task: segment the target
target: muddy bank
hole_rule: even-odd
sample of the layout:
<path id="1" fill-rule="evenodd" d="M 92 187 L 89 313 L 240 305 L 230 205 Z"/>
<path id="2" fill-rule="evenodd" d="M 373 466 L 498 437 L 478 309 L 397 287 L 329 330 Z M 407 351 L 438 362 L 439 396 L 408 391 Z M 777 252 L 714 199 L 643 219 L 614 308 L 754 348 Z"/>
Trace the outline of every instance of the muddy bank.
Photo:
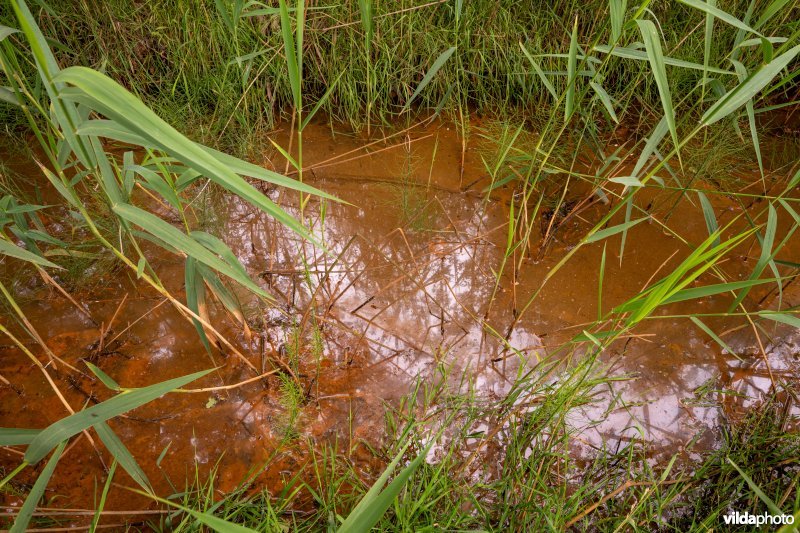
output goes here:
<path id="1" fill-rule="evenodd" d="M 551 211 L 534 241 L 551 234 L 546 246 L 505 258 L 511 186 L 487 196 L 486 147 L 476 135 L 465 146 L 452 128 L 439 124 L 413 129 L 372 144 L 346 131 L 334 135 L 324 126 L 309 127 L 304 138 L 305 181 L 340 198 L 343 203 L 310 201 L 301 212 L 297 194 L 268 189 L 268 196 L 309 225 L 327 251 L 314 247 L 239 199 L 208 191 L 198 198 L 197 219 L 204 229 L 223 238 L 252 275 L 277 301 L 269 307 L 240 293 L 252 334 L 246 336 L 219 306 L 211 309 L 212 320 L 260 372 L 270 373 L 277 358 L 295 367 L 302 389 L 293 401 L 276 374 L 228 389 L 257 375 L 228 353 L 206 354 L 194 328 L 171 305 L 121 271 L 104 273 L 104 284 L 75 295 L 78 307 L 36 278 L 18 281 L 23 309 L 55 355 L 80 369 L 82 358 L 91 361 L 125 387 L 141 386 L 214 366 L 220 369 L 191 387 L 214 390 L 169 395 L 111 423 L 162 495 L 181 488 L 186 478 L 218 466 L 220 491 L 230 490 L 253 472 L 273 491 L 286 486 L 320 443 L 337 444 L 341 454 L 368 471 L 379 469 L 384 458 L 370 451 L 383 442 L 384 414 L 419 379 L 435 379 L 438 365 L 447 366 L 454 387 L 468 374 L 479 396 L 502 398 L 515 378 L 544 358 L 561 356 L 558 348 L 597 320 L 599 301 L 604 312 L 636 295 L 659 273 L 667 273 L 709 235 L 697 198 L 679 191 L 642 191 L 636 201 L 652 218 L 630 229 L 621 259 L 619 235 L 607 239 L 603 295 L 598 299 L 603 244 L 585 246 L 543 286 L 547 273 L 610 208 L 578 185 L 569 190 L 569 209 Z M 726 353 L 683 314 L 724 314 L 733 299 L 729 294 L 671 305 L 604 353 L 609 374 L 627 378 L 598 393 L 597 403 L 572 422 L 582 430 L 573 452 L 584 457 L 600 446 L 614 447 L 644 434 L 656 453 L 673 453 L 689 444 L 697 451 L 715 447 L 720 417 L 735 415 L 775 380 L 794 380 L 800 373 L 797 332 L 767 323 L 755 330 L 743 317 L 708 317 L 707 322 L 737 353 Z M 66 414 L 40 374 L 17 349 L 4 339 L 0 348 L 0 372 L 11 384 L 0 387 L 0 426 L 42 428 Z M 54 505 L 92 508 L 96 483 L 101 487 L 110 458 L 80 437 L 59 464 L 47 492 Z M 56 371 L 68 400 L 74 406 L 95 403 L 112 395 L 97 380 L 60 369 Z M 772 284 L 753 288 L 744 305 L 749 309 L 791 307 L 800 304 L 798 284 L 788 284 L 780 297 Z M 756 238 L 719 266 L 726 280 L 747 279 L 759 255 Z M 159 253 L 153 263 L 170 291 L 183 296 L 183 261 Z M 743 206 L 709 191 L 721 226 L 742 212 Z M 144 509 L 150 503 L 115 487 L 107 509 Z M 2 448 L 0 462 L 7 472 L 21 461 L 18 449 Z M 795 263 L 800 257 L 800 242 L 794 238 L 778 258 Z M 285 171 L 281 158 L 265 153 L 265 165 Z M 19 505 L 23 497 L 7 493 L 5 505 Z M 580 163 L 589 176 L 596 162 L 584 157 Z M 789 220 L 780 220 L 778 236 L 785 234 Z M 744 205 L 756 214 L 761 205 Z M 33 342 L 28 348 L 45 358 Z M 286 147 L 286 131 L 277 140 Z M 732 390 L 743 397 L 718 394 Z M 730 231 L 743 230 L 745 220 Z"/>

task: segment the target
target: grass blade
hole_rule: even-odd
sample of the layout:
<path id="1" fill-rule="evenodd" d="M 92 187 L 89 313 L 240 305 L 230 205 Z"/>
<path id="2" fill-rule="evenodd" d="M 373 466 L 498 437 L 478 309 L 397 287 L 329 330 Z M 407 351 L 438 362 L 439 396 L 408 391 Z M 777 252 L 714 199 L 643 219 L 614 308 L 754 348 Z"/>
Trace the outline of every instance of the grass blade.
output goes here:
<path id="1" fill-rule="evenodd" d="M 396 457 L 345 520 L 338 529 L 338 533 L 369 532 L 377 523 L 398 495 L 410 477 L 423 461 L 428 449 L 426 448 L 405 468 L 395 478 L 383 491 L 380 490 L 404 454 L 405 449 L 401 450 Z"/>
<path id="2" fill-rule="evenodd" d="M 0 238 L 0 255 L 3 255 L 15 258 L 38 265 L 52 268 L 61 269 L 61 267 L 31 252 Z"/>
<path id="3" fill-rule="evenodd" d="M 575 94 L 577 59 L 577 15 L 574 22 L 570 40 L 570 44 L 568 56 L 567 81 L 567 88 L 565 100 L 565 122 L 569 121 L 573 113 L 575 102 Z"/>
<path id="4" fill-rule="evenodd" d="M 701 191 L 697 191 L 697 195 L 699 198 L 709 235 L 715 235 L 715 239 L 713 243 L 715 246 L 720 244 L 720 238 L 718 234 L 718 225 L 713 207 L 705 194 Z"/>
<path id="5" fill-rule="evenodd" d="M 773 500 L 769 498 L 753 480 L 735 463 L 730 458 L 726 458 L 727 462 L 732 465 L 746 482 L 750 488 L 757 496 L 770 510 L 773 515 L 782 515 L 783 513 Z"/>
<path id="6" fill-rule="evenodd" d="M 220 533 L 256 533 L 256 530 L 231 522 L 225 520 L 208 513 L 197 511 L 186 507 L 169 500 L 161 498 L 151 493 L 146 493 L 136 490 L 131 491 L 151 498 L 163 504 L 179 509 L 188 514 L 204 525 Z"/>
<path id="7" fill-rule="evenodd" d="M 28 445 L 39 434 L 41 430 L 37 429 L 9 428 L 0 428 L 0 446 L 7 446 Z"/>
<path id="8" fill-rule="evenodd" d="M 743 82 L 719 100 L 705 112 L 701 120 L 704 125 L 710 125 L 726 117 L 737 110 L 756 95 L 782 70 L 791 62 L 800 51 L 800 45 L 796 45 L 753 73 Z"/>
<path id="9" fill-rule="evenodd" d="M 97 507 L 91 524 L 89 529 L 89 533 L 94 533 L 96 530 L 102 515 L 102 511 L 105 507 L 106 500 L 115 474 L 118 462 L 115 460 L 112 464 L 107 475 L 107 478 L 102 492 L 100 501 Z"/>
<path id="10" fill-rule="evenodd" d="M 716 7 L 714 2 L 706 2 L 699 0 L 678 0 L 682 3 L 706 13 L 719 19 L 728 24 L 746 32 L 752 33 L 760 36 L 761 34 L 740 20 L 726 12 Z"/>
<path id="11" fill-rule="evenodd" d="M 34 438 L 25 454 L 25 461 L 30 464 L 37 463 L 61 442 L 66 440 L 98 423 L 103 422 L 152 401 L 169 392 L 185 385 L 210 373 L 214 369 L 209 369 L 162 382 L 142 388 L 125 391 L 108 400 L 62 419 L 50 425 Z"/>
<path id="12" fill-rule="evenodd" d="M 440 54 L 426 73 L 409 100 L 405 104 L 401 112 L 405 112 L 411 104 L 428 84 L 430 83 L 433 78 L 455 51 L 456 47 L 454 46 L 449 48 Z"/>
<path id="13" fill-rule="evenodd" d="M 43 495 L 66 445 L 66 439 L 58 444 L 53 453 L 28 494 L 10 530 L 10 533 L 21 533 L 25 531 L 39 501 Z"/>
<path id="14" fill-rule="evenodd" d="M 103 443 L 115 459 L 131 477 L 134 481 L 147 491 L 152 493 L 153 489 L 146 475 L 127 448 L 106 422 L 101 422 L 94 425 L 95 430 Z"/>
<path id="15" fill-rule="evenodd" d="M 672 99 L 665 67 L 664 57 L 658 33 L 654 23 L 648 20 L 635 20 L 640 30 L 656 84 L 658 89 L 668 127 L 676 150 L 679 146 L 675 116 L 672 103 Z"/>
<path id="16" fill-rule="evenodd" d="M 599 241 L 629 229 L 645 220 L 649 220 L 649 217 L 643 217 L 641 218 L 626 222 L 598 231 L 586 238 L 586 243 L 590 243 Z"/>

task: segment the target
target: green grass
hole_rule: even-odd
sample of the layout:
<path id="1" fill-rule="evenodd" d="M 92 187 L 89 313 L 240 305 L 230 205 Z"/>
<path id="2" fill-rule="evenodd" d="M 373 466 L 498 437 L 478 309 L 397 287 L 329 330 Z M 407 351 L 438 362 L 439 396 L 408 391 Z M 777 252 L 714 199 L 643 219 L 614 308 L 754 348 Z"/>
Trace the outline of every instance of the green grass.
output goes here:
<path id="1" fill-rule="evenodd" d="M 113 0 L 97 11 L 87 2 L 53 2 L 48 11 L 36 10 L 45 33 L 64 44 L 56 51 L 65 61 L 100 67 L 137 94 L 160 115 L 200 141 L 226 147 L 245 155 L 280 116 L 288 119 L 299 98 L 308 111 L 333 87 L 322 107 L 332 120 L 348 122 L 360 128 L 389 122 L 404 108 L 437 58 L 453 46 L 456 50 L 414 100 L 417 107 L 430 110 L 440 106 L 451 118 L 468 108 L 483 112 L 537 115 L 552 101 L 519 44 L 534 56 L 567 52 L 574 21 L 578 19 L 577 36 L 582 48 L 596 36 L 602 45 L 612 37 L 607 3 L 564 0 L 531 8 L 524 1 L 431 3 L 407 0 L 396 2 L 322 2 L 306 7 L 301 76 L 293 76 L 286 67 L 281 17 L 277 12 L 247 16 L 258 4 L 239 11 L 239 18 L 228 22 L 234 11 L 229 7 L 242 2 L 152 2 L 144 10 L 125 0 Z M 704 13 L 678 2 L 653 2 L 649 7 L 663 29 L 665 53 L 678 59 L 704 64 Z M 646 63 L 621 59 L 602 84 L 610 97 L 624 103 L 616 114 L 621 122 L 638 121 L 643 109 L 657 107 L 660 100 L 656 81 L 646 73 Z M 725 60 L 738 29 L 716 20 L 707 62 L 728 70 Z M 669 85 L 678 113 L 689 105 L 684 99 L 703 72 L 668 67 Z M 791 2 L 759 29 L 767 35 L 779 29 L 786 36 L 796 29 L 797 9 Z M 567 64 L 560 58 L 542 57 L 536 59 L 544 71 L 567 71 Z M 721 2 L 719 7 L 740 17 L 746 11 L 747 1 Z M 550 79 L 559 93 L 566 85 L 566 75 Z M 0 7 L 0 23 L 13 25 L 8 9 Z M 750 46 L 738 58 L 746 60 L 756 48 Z M 218 6 L 228 6 L 231 14 L 226 17 Z M 624 15 L 628 21 L 634 6 L 630 5 Z M 297 79 L 302 86 L 294 89 L 292 79 Z"/>
<path id="2" fill-rule="evenodd" d="M 576 411 L 595 402 L 614 376 L 596 362 L 601 352 L 673 303 L 729 293 L 733 305 L 721 314 L 750 320 L 754 331 L 774 323 L 800 325 L 796 308 L 760 309 L 746 297 L 753 287 L 768 284 L 780 293 L 799 267 L 781 256 L 800 223 L 795 192 L 800 176 L 791 141 L 774 157 L 757 117 L 780 106 L 797 106 L 799 6 L 792 2 L 579 2 L 563 0 L 531 8 L 524 2 L 280 2 L 275 6 L 240 1 L 135 3 L 113 0 L 99 10 L 87 2 L 34 3 L 32 13 L 18 0 L 0 5 L 0 24 L 22 29 L 18 34 L 1 28 L 2 115 L 9 133 L 38 140 L 42 172 L 69 212 L 70 240 L 47 234 L 36 216 L 41 208 L 19 194 L 4 167 L 0 253 L 28 263 L 26 272 L 49 271 L 67 280 L 106 261 L 166 298 L 193 324 L 210 355 L 223 346 L 254 371 L 256 366 L 211 324 L 206 302 L 215 300 L 241 322 L 246 318 L 230 285 L 247 290 L 266 306 L 272 300 L 217 235 L 224 223 L 194 206 L 214 204 L 206 185 L 242 198 L 314 245 L 303 215 L 309 195 L 331 197 L 303 183 L 303 129 L 317 112 L 367 131 L 437 114 L 458 122 L 459 131 L 468 132 L 470 113 L 491 115 L 479 132 L 488 142 L 482 159 L 493 186 L 511 189 L 506 248 L 496 279 L 544 252 L 559 220 L 568 215 L 576 187 L 606 205 L 514 313 L 515 321 L 535 303 L 544 286 L 585 246 L 601 246 L 611 254 L 608 239 L 620 236 L 619 261 L 625 261 L 627 233 L 641 223 L 657 223 L 684 246 L 673 268 L 653 273 L 641 292 L 611 310 L 599 307 L 597 320 L 553 353 L 554 357 L 518 379 L 508 394 L 494 401 L 471 394 L 466 376 L 460 387 L 445 387 L 447 372 L 418 386 L 398 405 L 387 406 L 386 445 L 373 451 L 375 461 L 388 466 L 376 480 L 337 452 L 365 443 L 308 444 L 311 459 L 282 493 L 271 494 L 245 486 L 218 501 L 213 479 L 196 478 L 183 493 L 150 496 L 176 512 L 152 526 L 162 530 L 237 530 L 233 523 L 256 529 L 453 530 L 628 530 L 701 531 L 721 528 L 721 516 L 733 509 L 755 513 L 776 508 L 798 512 L 798 440 L 782 404 L 797 393 L 781 383 L 742 419 L 723 419 L 718 448 L 696 461 L 684 453 L 656 462 L 644 437 L 615 450 L 600 448 L 581 461 L 574 454 L 582 428 L 574 425 Z M 24 460 L 0 482 L 5 491 L 20 471 L 49 457 L 12 527 L 24 529 L 68 440 L 92 430 L 131 477 L 150 490 L 136 463 L 105 421 L 185 384 L 194 375 L 135 390 L 123 389 L 97 368 L 88 367 L 117 396 L 73 413 L 35 434 L 0 428 L 0 443 L 27 446 Z M 310 367 L 319 375 L 325 336 L 311 310 L 288 333 L 285 352 L 269 361 L 279 374 L 285 446 L 301 446 L 299 425 L 308 402 Z M 282 149 L 299 177 L 290 179 L 192 141 L 198 141 L 245 155 L 267 144 L 266 132 L 280 120 L 291 121 L 293 148 Z M 0 329 L 59 392 L 46 366 L 26 347 L 27 336 L 53 356 L 4 283 L 4 302 L 26 339 L 0 323 Z M 185 262 L 185 297 L 167 291 L 143 245 L 145 240 Z M 427 226 L 421 183 L 409 184 L 415 162 L 408 153 L 399 202 L 403 221 L 418 230 Z M 709 231 L 697 243 L 686 240 L 672 213 L 682 197 L 695 201 Z M 295 220 L 250 184 L 251 177 L 300 193 L 300 220 Z M 749 276 L 732 278 L 723 265 L 744 252 L 755 257 Z M 170 214 L 160 217 L 136 200 L 134 189 L 154 195 Z M 759 188 L 748 188 L 730 171 L 740 164 L 757 170 Z M 716 194 L 734 206 L 755 205 L 722 219 L 711 206 Z M 724 344 L 697 314 L 674 316 Z M 666 215 L 653 215 L 641 192 L 652 191 L 666 204 Z M 109 139 L 136 146 L 122 156 L 108 149 Z M 698 392 L 697 401 L 719 401 L 709 385 Z M 599 290 L 615 281 L 599 270 Z"/>

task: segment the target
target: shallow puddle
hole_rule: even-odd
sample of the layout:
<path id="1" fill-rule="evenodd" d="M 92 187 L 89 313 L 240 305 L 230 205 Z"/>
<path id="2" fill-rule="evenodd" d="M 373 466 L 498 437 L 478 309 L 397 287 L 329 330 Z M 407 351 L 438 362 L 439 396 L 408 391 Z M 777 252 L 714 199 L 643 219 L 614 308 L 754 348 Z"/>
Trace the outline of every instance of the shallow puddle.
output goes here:
<path id="1" fill-rule="evenodd" d="M 315 248 L 238 198 L 211 193 L 199 200 L 197 217 L 210 232 L 222 236 L 254 278 L 277 299 L 270 307 L 241 294 L 252 332 L 248 339 L 221 308 L 212 308 L 212 319 L 262 373 L 271 369 L 274 359 L 295 360 L 303 389 L 297 412 L 287 407 L 286 394 L 276 374 L 230 389 L 169 395 L 111 423 L 162 495 L 181 488 L 197 464 L 203 473 L 218 464 L 220 491 L 230 490 L 256 470 L 269 489 L 280 490 L 310 458 L 316 443 L 331 443 L 366 471 L 382 464 L 368 449 L 383 442 L 385 404 L 398 401 L 418 379 L 437 379 L 437 367 L 443 364 L 454 387 L 468 374 L 478 395 L 502 397 L 517 377 L 597 320 L 602 243 L 583 247 L 542 287 L 546 274 L 610 208 L 599 202 L 561 218 L 553 240 L 542 253 L 511 257 L 503 268 L 508 232 L 508 190 L 500 190 L 489 198 L 482 192 L 489 184 L 477 137 L 464 147 L 453 129 L 438 124 L 418 127 L 371 144 L 352 134 L 332 134 L 326 126 L 311 126 L 304 135 L 305 181 L 340 198 L 344 203 L 309 201 L 301 213 L 297 193 L 268 190 L 269 196 L 309 224 L 326 249 Z M 707 322 L 742 358 L 726 353 L 686 317 L 651 319 L 609 348 L 603 356 L 611 375 L 628 377 L 599 392 L 598 402 L 572 422 L 582 429 L 574 454 L 588 457 L 594 448 L 615 446 L 645 436 L 655 453 L 671 453 L 697 440 L 694 450 L 713 449 L 722 411 L 715 390 L 729 389 L 745 395 L 729 406 L 728 415 L 748 407 L 749 398 L 769 389 L 772 380 L 794 380 L 800 373 L 800 335 L 787 326 L 762 328 L 757 339 L 746 319 L 709 317 Z M 24 311 L 56 356 L 79 368 L 81 358 L 91 361 L 125 387 L 141 386 L 214 366 L 221 368 L 191 387 L 215 388 L 250 380 L 256 374 L 230 354 L 207 355 L 193 327 L 171 305 L 121 271 L 108 274 L 101 288 L 75 295 L 81 310 L 38 279 L 22 284 Z M 631 229 L 620 261 L 620 234 L 606 240 L 606 266 L 601 301 L 604 312 L 636 295 L 656 272 L 665 275 L 709 235 L 697 198 L 645 191 L 636 199 L 653 217 Z M 67 414 L 35 367 L 4 338 L 0 347 L 0 374 L 13 385 L 0 387 L 0 426 L 41 428 Z M 59 464 L 48 491 L 53 505 L 91 508 L 106 475 L 88 440 L 80 438 Z M 111 397 L 98 381 L 59 369 L 59 383 L 73 407 Z M 733 298 L 723 295 L 672 305 L 656 313 L 670 315 L 725 312 Z M 748 278 L 761 250 L 754 238 L 745 255 L 733 256 L 720 265 L 729 280 Z M 170 291 L 183 295 L 183 261 L 161 254 L 154 265 Z M 750 309 L 778 306 L 774 284 L 755 287 L 744 304 Z M 149 501 L 114 488 L 107 509 L 145 509 Z M 720 196 L 712 196 L 720 226 L 741 212 L 741 207 Z M 800 304 L 798 284 L 789 284 L 781 295 L 783 308 Z M 0 464 L 10 470 L 22 460 L 18 450 L 2 448 Z M 794 239 L 780 254 L 786 262 L 800 259 L 800 239 Z M 20 505 L 21 497 L 5 495 L 6 505 Z M 575 205 L 589 197 L 589 193 L 569 199 Z M 662 223 L 675 202 L 670 218 L 668 232 Z M 28 348 L 45 357 L 33 342 Z"/>

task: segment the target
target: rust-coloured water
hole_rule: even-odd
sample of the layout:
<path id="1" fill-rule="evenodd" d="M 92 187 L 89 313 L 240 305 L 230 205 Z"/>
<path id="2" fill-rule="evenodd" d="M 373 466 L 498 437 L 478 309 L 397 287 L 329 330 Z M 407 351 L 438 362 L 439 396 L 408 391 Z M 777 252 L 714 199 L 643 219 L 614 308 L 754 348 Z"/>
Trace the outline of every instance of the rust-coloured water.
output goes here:
<path id="1" fill-rule="evenodd" d="M 170 394 L 110 423 L 163 495 L 182 488 L 197 464 L 202 475 L 218 464 L 218 490 L 229 491 L 255 470 L 259 483 L 278 491 L 311 456 L 314 444 L 337 442 L 338 449 L 365 470 L 381 466 L 368 450 L 383 439 L 385 403 L 398 400 L 418 377 L 433 377 L 438 363 L 448 364 L 455 383 L 465 371 L 475 380 L 477 394 L 503 396 L 518 372 L 545 356 L 596 319 L 602 245 L 585 246 L 543 287 L 531 305 L 525 308 L 551 268 L 609 208 L 598 202 L 563 220 L 547 250 L 524 257 L 518 270 L 509 265 L 495 283 L 505 254 L 509 193 L 501 188 L 489 201 L 481 191 L 490 183 L 475 140 L 464 146 L 455 131 L 437 123 L 369 145 L 355 135 L 332 135 L 327 127 L 309 127 L 304 137 L 305 180 L 349 203 L 327 203 L 323 218 L 316 198 L 307 204 L 302 215 L 326 244 L 326 255 L 236 198 L 217 194 L 199 204 L 198 218 L 227 242 L 255 279 L 277 297 L 275 307 L 263 306 L 242 294 L 253 334 L 249 340 L 220 309 L 212 309 L 213 322 L 262 370 L 271 369 L 273 358 L 290 358 L 294 321 L 303 320 L 304 336 L 299 373 L 307 399 L 301 406 L 293 446 L 285 446 L 287 410 L 276 375 L 231 389 L 191 394 Z M 725 353 L 686 318 L 651 319 L 605 353 L 611 375 L 631 376 L 608 391 L 574 423 L 584 428 L 576 455 L 645 435 L 656 449 L 673 450 L 697 438 L 703 447 L 714 447 L 719 408 L 696 400 L 695 390 L 707 383 L 749 395 L 768 389 L 770 381 L 758 340 L 745 320 L 707 318 L 714 332 L 731 331 L 724 338 L 745 361 Z M 141 386 L 218 365 L 221 369 L 191 387 L 206 388 L 239 383 L 255 375 L 232 355 L 205 352 L 192 325 L 153 291 L 122 272 L 104 272 L 102 287 L 73 294 L 82 311 L 37 277 L 17 282 L 24 311 L 56 356 L 81 369 L 87 358 L 125 387 Z M 708 235 L 696 197 L 681 199 L 667 223 L 677 237 L 660 226 L 678 196 L 643 191 L 637 199 L 654 217 L 629 231 L 623 261 L 619 261 L 620 235 L 609 238 L 602 300 L 604 312 L 638 293 L 656 271 L 658 280 Z M 0 343 L 0 373 L 11 385 L 0 385 L 0 426 L 42 428 L 67 414 L 38 370 L 5 338 Z M 66 450 L 47 491 L 48 506 L 92 509 L 111 459 L 82 437 Z M 759 332 L 774 377 L 785 380 L 799 375 L 798 333 L 779 328 Z M 60 388 L 74 409 L 111 397 L 99 381 L 60 367 L 52 369 Z M 183 297 L 183 268 L 180 259 L 159 254 L 154 264 L 170 291 Z M 660 314 L 725 312 L 732 298 L 726 295 L 671 306 Z M 721 265 L 729 280 L 748 277 L 761 251 L 755 242 L 745 256 L 732 257 Z M 151 502 L 114 486 L 106 509 L 152 509 Z M 745 304 L 750 308 L 776 306 L 773 285 L 754 289 Z M 714 196 L 720 226 L 742 211 L 739 205 Z M 268 190 L 271 197 L 299 217 L 297 193 Z M 21 462 L 19 449 L 1 448 L 0 464 L 7 471 Z M 784 308 L 800 304 L 800 292 L 793 283 L 782 294 Z M 800 256 L 798 238 L 781 252 L 781 259 L 796 262 Z M 568 198 L 573 206 L 590 195 L 575 187 Z M 314 321 L 323 341 L 320 349 L 311 349 Z M 2 497 L 9 509 L 21 504 L 22 498 L 12 494 Z M 41 466 L 16 478 L 31 483 Z M 27 346 L 45 362 L 41 348 L 31 341 Z M 316 292 L 308 290 L 303 256 Z M 118 484 L 133 485 L 125 475 L 119 473 Z M 520 352 L 516 355 L 491 330 Z"/>

